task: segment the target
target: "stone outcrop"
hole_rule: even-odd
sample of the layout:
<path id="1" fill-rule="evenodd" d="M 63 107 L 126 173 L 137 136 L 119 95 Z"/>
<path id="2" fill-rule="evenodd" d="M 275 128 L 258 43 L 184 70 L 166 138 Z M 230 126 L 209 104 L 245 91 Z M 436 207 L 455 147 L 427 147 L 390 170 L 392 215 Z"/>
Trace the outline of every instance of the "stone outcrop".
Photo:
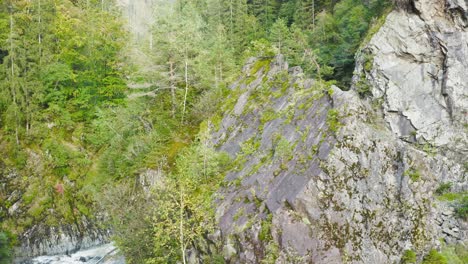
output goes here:
<path id="1" fill-rule="evenodd" d="M 468 67 L 468 11 L 466 1 L 458 1 L 420 0 L 414 2 L 414 12 L 395 11 L 389 14 L 385 23 L 363 50 L 359 60 L 355 82 L 360 84 L 359 79 L 367 80 L 373 98 L 382 100 L 385 121 L 389 123 L 392 131 L 402 138 L 420 143 L 427 143 L 439 147 L 444 147 L 459 153 L 467 153 L 466 144 L 459 144 L 466 141 L 466 130 L 468 102 L 467 98 L 468 78 L 466 74 Z"/>
<path id="2" fill-rule="evenodd" d="M 419 261 L 431 248 L 441 248 L 441 241 L 450 244 L 468 244 L 468 230 L 466 221 L 455 216 L 456 204 L 438 199 L 435 191 L 444 183 L 451 183 L 450 192 L 461 195 L 468 190 L 466 174 L 466 118 L 468 83 L 466 9 L 464 1 L 415 1 L 413 13 L 395 11 L 389 14 L 385 23 L 358 55 L 353 88 L 346 92 L 324 82 L 305 79 L 299 67 L 290 68 L 281 56 L 268 60 L 252 60 L 244 67 L 243 75 L 232 87 L 231 97 L 227 98 L 222 118 L 213 118 L 213 141 L 219 150 L 232 155 L 234 168 L 226 174 L 227 185 L 219 191 L 217 203 L 217 216 L 220 234 L 216 240 L 224 244 L 223 255 L 231 263 L 316 263 L 398 263 L 405 249 L 417 252 Z M 357 92 L 364 90 L 358 85 L 368 85 L 367 93 Z"/>
<path id="3" fill-rule="evenodd" d="M 80 224 L 81 228 L 78 228 L 77 225 L 64 225 L 57 227 L 51 227 L 44 224 L 38 224 L 29 229 L 20 237 L 21 245 L 16 248 L 15 263 L 28 263 L 28 260 L 34 257 L 42 255 L 51 255 L 62 254 L 69 255 L 81 249 L 85 249 L 93 246 L 100 245 L 109 241 L 110 234 L 107 232 L 100 229 L 93 223 L 86 219 L 82 219 Z"/>
<path id="4" fill-rule="evenodd" d="M 6 195 L 5 202 L 0 208 L 0 216 L 6 216 L 7 221 L 16 221 L 17 229 L 24 229 L 17 238 L 18 242 L 15 248 L 14 263 L 27 263 L 33 257 L 43 255 L 66 254 L 70 254 L 81 249 L 87 248 L 107 242 L 110 236 L 109 232 L 98 225 L 99 219 L 90 219 L 83 215 L 73 221 L 67 220 L 60 218 L 54 208 L 48 208 L 48 213 L 52 216 L 56 216 L 56 221 L 52 223 L 48 221 L 45 217 L 29 220 L 25 217 L 32 207 L 25 202 L 24 195 L 28 187 L 27 182 L 19 175 L 14 171 L 5 169 L 5 167 L 0 161 L 0 195 Z M 30 152 L 31 157 L 28 164 L 40 171 L 42 168 L 38 158 L 33 152 Z M 26 219 L 31 223 L 25 224 Z M 4 204 L 8 204 L 11 206 L 5 207 Z"/>

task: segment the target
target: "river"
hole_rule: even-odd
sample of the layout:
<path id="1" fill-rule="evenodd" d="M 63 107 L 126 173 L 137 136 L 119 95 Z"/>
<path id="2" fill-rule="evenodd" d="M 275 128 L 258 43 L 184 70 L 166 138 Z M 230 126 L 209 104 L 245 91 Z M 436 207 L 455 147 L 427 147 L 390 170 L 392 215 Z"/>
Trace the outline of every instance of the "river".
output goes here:
<path id="1" fill-rule="evenodd" d="M 125 264 L 125 258 L 119 254 L 117 248 L 111 243 L 94 247 L 82 250 L 70 255 L 65 255 L 43 256 L 37 257 L 31 260 L 28 264 L 81 264 L 85 263 L 94 264 Z"/>

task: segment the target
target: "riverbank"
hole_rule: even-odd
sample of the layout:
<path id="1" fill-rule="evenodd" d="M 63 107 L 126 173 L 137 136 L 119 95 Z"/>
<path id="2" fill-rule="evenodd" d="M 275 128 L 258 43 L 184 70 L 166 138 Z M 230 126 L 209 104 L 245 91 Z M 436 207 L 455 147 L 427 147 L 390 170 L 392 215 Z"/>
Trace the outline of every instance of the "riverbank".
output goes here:
<path id="1" fill-rule="evenodd" d="M 22 262 L 21 264 L 76 264 L 80 263 L 103 264 L 125 264 L 125 260 L 124 258 L 113 244 L 114 243 L 109 243 L 78 251 L 74 254 L 66 255 L 40 256 L 35 258 L 31 260 Z"/>

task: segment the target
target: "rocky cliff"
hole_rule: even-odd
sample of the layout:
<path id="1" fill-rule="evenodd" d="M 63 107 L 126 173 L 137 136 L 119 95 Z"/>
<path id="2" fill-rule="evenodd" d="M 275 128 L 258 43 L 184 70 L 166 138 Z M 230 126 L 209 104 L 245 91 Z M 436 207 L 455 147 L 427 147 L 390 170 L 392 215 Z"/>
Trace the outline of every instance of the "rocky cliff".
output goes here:
<path id="1" fill-rule="evenodd" d="M 220 233 L 215 240 L 223 242 L 223 256 L 232 263 L 399 263 L 405 249 L 416 252 L 419 260 L 432 248 L 440 249 L 443 244 L 461 244 L 466 248 L 468 241 L 467 221 L 457 216 L 458 198 L 466 196 L 468 185 L 466 174 L 467 164 L 466 117 L 468 85 L 468 53 L 467 4 L 461 1 L 416 0 L 407 11 L 394 11 L 358 55 L 353 87 L 347 92 L 324 81 L 304 79 L 301 68 L 290 68 L 281 56 L 270 59 L 251 60 L 243 69 L 243 75 L 231 88 L 231 94 L 221 115 L 212 119 L 213 141 L 219 150 L 229 153 L 234 160 L 234 167 L 226 176 L 227 185 L 220 190 L 217 205 L 217 217 Z M 449 192 L 453 199 L 443 199 L 443 192 Z"/>
<path id="2" fill-rule="evenodd" d="M 108 241 L 110 236 L 109 232 L 98 225 L 99 220 L 95 217 L 91 218 L 83 215 L 77 216 L 74 220 L 66 219 L 54 205 L 47 209 L 47 215 L 43 214 L 39 206 L 47 201 L 45 197 L 32 197 L 29 201 L 28 191 L 33 188 L 31 182 L 27 183 L 24 178 L 13 170 L 4 168 L 4 164 L 0 163 L 0 194 L 6 195 L 5 200 L 9 206 L 7 210 L 4 207 L 0 208 L 0 212 L 7 216 L 6 221 L 13 221 L 12 225 L 15 225 L 20 234 L 17 238 L 19 243 L 15 249 L 15 256 L 14 263 L 27 263 L 30 258 L 41 255 L 70 254 L 81 249 L 101 244 Z M 31 151 L 31 156 L 27 168 L 30 173 L 26 177 L 41 179 L 42 174 L 35 174 L 42 170 L 42 165 L 37 156 Z M 38 212 L 33 219 L 29 214 L 32 212 Z M 43 190 L 50 191 L 47 187 L 41 186 Z"/>

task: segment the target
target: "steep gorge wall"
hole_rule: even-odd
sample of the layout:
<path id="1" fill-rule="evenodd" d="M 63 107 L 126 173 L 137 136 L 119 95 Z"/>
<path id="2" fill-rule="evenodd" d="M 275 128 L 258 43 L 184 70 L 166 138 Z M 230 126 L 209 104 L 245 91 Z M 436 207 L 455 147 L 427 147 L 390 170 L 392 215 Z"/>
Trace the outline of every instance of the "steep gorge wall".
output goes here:
<path id="1" fill-rule="evenodd" d="M 468 230 L 466 221 L 455 216 L 454 204 L 437 199 L 435 191 L 442 183 L 452 182 L 451 191 L 462 196 L 468 189 L 466 173 L 467 155 L 466 127 L 468 54 L 466 19 L 466 4 L 461 1 L 428 1 L 414 1 L 414 14 L 395 10 L 358 56 L 353 89 L 347 92 L 323 82 L 305 79 L 299 67 L 290 68 L 281 56 L 271 60 L 253 60 L 244 69 L 243 76 L 234 84 L 222 117 L 213 119 L 213 140 L 220 150 L 229 153 L 235 160 L 236 168 L 226 174 L 227 185 L 218 192 L 217 217 L 220 231 L 216 240 L 224 244 L 224 257 L 231 263 L 361 263 L 398 263 L 405 249 L 417 252 L 419 259 L 432 248 L 441 248 L 441 242 L 468 245 Z"/>
<path id="2" fill-rule="evenodd" d="M 362 51 L 354 80 L 359 83 L 359 79 L 365 78 L 370 87 L 370 91 L 373 98 L 382 100 L 385 121 L 389 123 L 392 131 L 401 138 L 411 142 L 429 143 L 438 147 L 445 147 L 453 151 L 466 153 L 467 149 L 463 149 L 466 138 L 466 130 L 468 102 L 466 98 L 468 83 L 468 78 L 466 74 L 468 67 L 468 10 L 466 1 L 452 0 L 448 1 L 430 0 L 414 1 L 415 10 L 411 12 L 393 12 L 388 16 L 385 24 L 375 35 Z"/>

